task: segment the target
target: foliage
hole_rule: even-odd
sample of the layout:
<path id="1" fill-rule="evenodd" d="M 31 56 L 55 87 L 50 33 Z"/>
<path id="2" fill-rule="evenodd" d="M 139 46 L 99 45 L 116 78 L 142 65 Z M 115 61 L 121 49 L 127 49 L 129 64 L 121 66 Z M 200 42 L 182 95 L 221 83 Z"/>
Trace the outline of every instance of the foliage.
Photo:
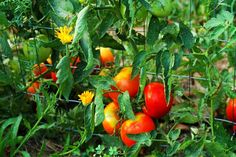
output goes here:
<path id="1" fill-rule="evenodd" d="M 232 130 L 233 122 L 226 122 L 225 107 L 227 103 L 227 99 L 236 97 L 235 88 L 236 52 L 235 54 L 236 38 L 235 15 L 236 0 L 226 0 L 222 1 L 208 0 L 196 1 L 173 0 L 171 5 L 172 9 L 167 17 L 158 17 L 151 8 L 152 0 L 34 0 L 0 0 L 0 154 L 7 156 L 43 156 L 43 154 L 54 156 L 164 156 L 235 156 L 236 148 Z M 109 96 L 104 96 L 109 92 L 121 92 L 116 99 L 120 106 L 119 116 L 122 118 L 121 122 L 127 119 L 134 119 L 135 113 L 141 112 L 145 102 L 143 92 L 146 85 L 154 81 L 162 82 L 165 87 L 165 98 L 169 103 L 171 92 L 175 99 L 175 104 L 167 116 L 154 120 L 157 127 L 154 131 L 135 135 L 128 135 L 138 143 L 129 149 L 122 142 L 118 133 L 111 135 L 106 134 L 102 126 L 105 105 L 112 101 Z M 140 76 L 139 92 L 135 97 L 131 97 L 128 92 L 122 92 L 115 87 L 118 87 L 113 79 L 123 67 L 132 66 L 132 78 Z M 31 48 L 35 49 L 36 54 L 35 58 L 39 58 L 38 47 L 43 47 L 52 49 L 51 57 L 43 62 L 49 67 L 47 71 L 36 77 L 32 71 L 36 60 L 29 60 L 23 50 L 23 45 L 31 40 Z M 64 26 L 72 27 L 73 41 L 63 44 L 55 35 L 55 30 Z M 100 60 L 100 47 L 109 47 L 115 57 L 115 62 L 103 65 Z M 87 90 L 94 92 L 95 96 L 92 103 L 84 107 L 77 96 Z M 36 81 L 41 85 L 32 93 L 27 93 L 27 89 Z M 32 141 L 37 141 L 41 148 L 28 148 Z M 40 35 L 46 36 L 49 40 L 39 41 L 34 40 Z M 51 151 L 47 151 L 50 147 L 47 141 L 59 146 Z M 106 71 L 106 76 L 101 75 L 102 70 Z M 56 75 L 52 77 L 53 71 Z"/>

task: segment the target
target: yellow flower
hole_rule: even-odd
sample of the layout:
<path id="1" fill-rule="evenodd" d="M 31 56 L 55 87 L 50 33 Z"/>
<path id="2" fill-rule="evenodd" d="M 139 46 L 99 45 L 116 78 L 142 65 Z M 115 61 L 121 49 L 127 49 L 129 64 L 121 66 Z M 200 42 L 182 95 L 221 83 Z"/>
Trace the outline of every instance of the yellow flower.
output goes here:
<path id="1" fill-rule="evenodd" d="M 84 91 L 82 94 L 78 95 L 80 99 L 81 100 L 83 105 L 86 106 L 90 104 L 91 103 L 94 96 L 94 93 L 89 91 Z"/>
<path id="2" fill-rule="evenodd" d="M 62 43 L 62 44 L 66 44 L 71 42 L 73 38 L 73 37 L 74 36 L 69 33 L 73 30 L 71 29 L 73 28 L 65 26 L 63 27 L 58 27 L 60 28 L 56 30 L 55 33 L 57 38 L 59 38 Z"/>

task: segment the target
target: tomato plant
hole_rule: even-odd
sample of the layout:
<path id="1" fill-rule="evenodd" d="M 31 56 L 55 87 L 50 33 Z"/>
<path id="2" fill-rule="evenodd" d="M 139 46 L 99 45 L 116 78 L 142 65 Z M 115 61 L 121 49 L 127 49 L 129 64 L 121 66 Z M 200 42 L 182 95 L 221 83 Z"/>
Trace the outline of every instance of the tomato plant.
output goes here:
<path id="1" fill-rule="evenodd" d="M 135 119 L 133 120 L 130 119 L 123 122 L 121 126 L 121 130 L 120 135 L 121 133 L 121 138 L 125 145 L 127 145 L 129 147 L 133 146 L 136 142 L 128 137 L 128 134 L 139 134 L 149 132 L 155 129 L 155 125 L 153 121 L 149 116 L 145 114 L 140 112 L 135 115 Z"/>
<path id="2" fill-rule="evenodd" d="M 164 85 L 158 82 L 153 82 L 145 86 L 144 92 L 145 102 L 144 112 L 151 116 L 156 118 L 160 118 L 167 114 L 171 108 L 173 103 L 173 98 L 171 94 L 169 105 L 168 103 L 167 103 L 164 90 Z"/>

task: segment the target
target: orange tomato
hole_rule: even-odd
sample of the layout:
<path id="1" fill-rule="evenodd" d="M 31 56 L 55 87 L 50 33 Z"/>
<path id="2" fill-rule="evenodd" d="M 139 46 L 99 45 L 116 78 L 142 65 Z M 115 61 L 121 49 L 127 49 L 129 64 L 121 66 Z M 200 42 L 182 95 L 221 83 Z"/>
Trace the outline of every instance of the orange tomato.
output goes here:
<path id="1" fill-rule="evenodd" d="M 135 97 L 138 92 L 139 88 L 139 76 L 138 74 L 135 78 L 131 79 L 132 67 L 125 67 L 113 78 L 116 83 L 116 85 L 120 91 L 124 92 L 127 91 L 129 92 L 130 97 Z M 113 87 L 111 88 L 115 89 L 117 88 Z"/>
<path id="2" fill-rule="evenodd" d="M 102 124 L 103 124 L 104 130 L 109 134 L 113 134 L 119 129 L 120 125 L 120 118 L 118 114 L 119 110 L 119 105 L 117 103 L 113 102 L 110 103 L 105 107 L 104 112 L 105 118 Z"/>
<path id="3" fill-rule="evenodd" d="M 47 66 L 43 63 L 39 64 L 41 65 L 35 64 L 33 68 L 33 72 L 35 76 L 38 76 L 46 72 L 47 70 L 48 72 L 48 70 Z M 50 75 L 52 74 L 48 73 L 44 75 L 44 78 L 49 78 L 52 76 Z"/>
<path id="4" fill-rule="evenodd" d="M 100 47 L 100 60 L 103 65 L 107 65 L 109 63 L 114 63 L 114 57 L 112 52 L 110 48 L 106 48 Z"/>

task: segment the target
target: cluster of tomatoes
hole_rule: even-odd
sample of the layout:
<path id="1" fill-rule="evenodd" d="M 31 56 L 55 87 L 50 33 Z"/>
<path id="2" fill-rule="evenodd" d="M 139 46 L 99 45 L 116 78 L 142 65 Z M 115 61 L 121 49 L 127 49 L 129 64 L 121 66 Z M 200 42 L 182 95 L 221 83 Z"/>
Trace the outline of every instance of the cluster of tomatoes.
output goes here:
<path id="1" fill-rule="evenodd" d="M 173 99 L 172 94 L 169 104 L 166 101 L 164 91 L 164 84 L 157 82 L 152 82 L 145 86 L 144 90 L 144 94 L 145 104 L 143 107 L 143 111 L 135 114 L 135 119 L 123 119 L 119 116 L 120 106 L 119 108 L 118 96 L 123 92 L 128 91 L 131 99 L 135 97 L 138 93 L 139 87 L 140 76 L 138 75 L 132 79 L 131 76 L 132 71 L 132 67 L 123 67 L 120 71 L 113 79 L 116 83 L 116 87 L 113 86 L 111 87 L 112 91 L 106 92 L 104 94 L 105 97 L 109 98 L 113 101 L 106 105 L 104 111 L 105 118 L 102 124 L 103 124 L 104 129 L 107 133 L 111 135 L 115 134 L 120 133 L 121 138 L 125 145 L 129 147 L 133 146 L 137 142 L 127 136 L 130 134 L 139 134 L 149 132 L 156 128 L 155 124 L 152 118 L 156 118 L 157 119 L 162 117 L 166 115 L 170 110 L 173 103 Z M 106 52 L 109 54 L 103 56 L 110 56 L 107 58 L 112 58 L 111 52 Z"/>
<path id="2" fill-rule="evenodd" d="M 55 84 L 57 80 L 56 72 L 55 71 L 51 71 L 49 67 L 46 64 L 42 63 L 40 64 L 35 64 L 33 68 L 33 73 L 36 78 L 39 77 L 41 77 L 45 79 L 51 79 Z M 38 91 L 40 87 L 40 83 L 39 81 L 35 81 L 35 83 L 34 81 L 30 87 L 28 87 L 27 92 L 30 94 L 34 94 Z M 80 58 L 78 57 L 72 57 L 71 60 L 70 65 L 72 68 L 72 73 L 74 73 L 76 69 L 77 65 L 80 61 Z M 47 59 L 47 60 L 47 64 L 48 63 L 50 67 L 52 63 L 52 62 L 50 58 Z"/>

